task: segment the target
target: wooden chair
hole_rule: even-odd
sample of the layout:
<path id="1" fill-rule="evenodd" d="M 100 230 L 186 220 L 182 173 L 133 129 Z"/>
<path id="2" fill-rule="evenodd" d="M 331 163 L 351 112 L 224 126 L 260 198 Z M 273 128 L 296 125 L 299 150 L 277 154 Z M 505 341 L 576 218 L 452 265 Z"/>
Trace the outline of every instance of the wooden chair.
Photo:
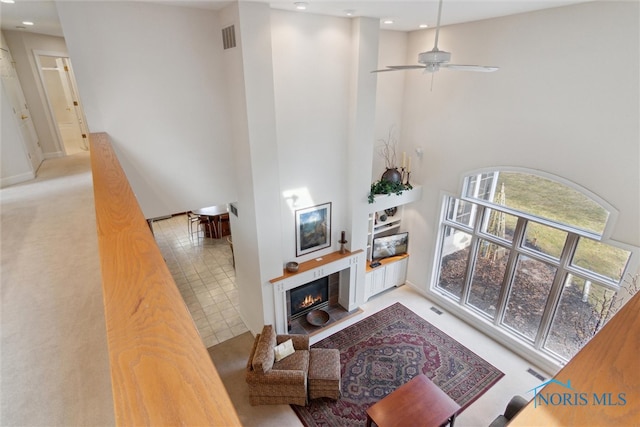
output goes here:
<path id="1" fill-rule="evenodd" d="M 217 234 L 218 238 L 222 238 L 225 234 L 224 232 L 229 230 L 230 224 L 230 220 L 229 215 L 230 214 L 226 213 L 220 215 L 217 220 Z"/>
<path id="2" fill-rule="evenodd" d="M 192 212 L 193 211 L 188 211 L 187 214 L 187 218 L 188 232 L 190 239 L 192 239 L 194 234 L 196 234 L 199 240 L 200 226 L 200 217 Z"/>

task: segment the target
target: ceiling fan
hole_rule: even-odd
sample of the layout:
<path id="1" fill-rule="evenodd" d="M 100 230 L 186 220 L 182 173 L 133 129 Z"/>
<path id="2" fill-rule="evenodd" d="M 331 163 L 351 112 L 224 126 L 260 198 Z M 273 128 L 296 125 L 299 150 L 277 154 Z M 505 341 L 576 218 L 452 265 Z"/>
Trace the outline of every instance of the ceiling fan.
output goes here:
<path id="1" fill-rule="evenodd" d="M 453 70 L 483 72 L 492 72 L 498 70 L 500 67 L 491 66 L 469 65 L 451 64 L 449 62 L 451 58 L 451 53 L 444 51 L 438 49 L 438 42 L 440 26 L 441 13 L 443 0 L 439 0 L 439 4 L 434 47 L 431 51 L 419 53 L 418 60 L 419 65 L 408 65 L 388 66 L 384 69 L 376 70 L 372 71 L 372 73 L 391 71 L 407 70 L 412 69 L 423 69 L 425 73 L 435 73 L 441 68 L 447 68 Z"/>

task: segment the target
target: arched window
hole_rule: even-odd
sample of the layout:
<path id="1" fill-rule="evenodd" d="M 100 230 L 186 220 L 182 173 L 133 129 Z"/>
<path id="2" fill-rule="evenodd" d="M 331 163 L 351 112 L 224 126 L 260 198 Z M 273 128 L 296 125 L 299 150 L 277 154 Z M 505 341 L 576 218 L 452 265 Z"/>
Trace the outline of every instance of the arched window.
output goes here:
<path id="1" fill-rule="evenodd" d="M 588 190 L 562 178 L 539 172 L 520 169 L 479 171 L 466 175 L 463 182 L 462 199 L 490 207 L 496 206 L 503 211 L 512 213 L 552 225 L 558 228 L 599 240 L 608 236 L 617 216 L 617 210 L 612 206 Z"/>
<path id="2" fill-rule="evenodd" d="M 445 298 L 457 302 L 461 308 L 479 317 L 533 350 L 561 362 L 567 361 L 594 335 L 615 312 L 622 302 L 617 292 L 625 285 L 626 272 L 635 249 L 606 241 L 618 213 L 613 207 L 587 190 L 564 179 L 534 171 L 519 169 L 474 171 L 463 178 L 461 197 L 444 197 L 438 245 L 438 275 L 431 289 Z"/>

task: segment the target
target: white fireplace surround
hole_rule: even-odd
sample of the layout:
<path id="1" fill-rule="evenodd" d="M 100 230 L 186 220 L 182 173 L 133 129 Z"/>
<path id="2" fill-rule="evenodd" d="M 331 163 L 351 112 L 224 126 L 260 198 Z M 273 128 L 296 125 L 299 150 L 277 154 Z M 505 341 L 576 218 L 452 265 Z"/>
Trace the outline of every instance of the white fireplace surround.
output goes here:
<path id="1" fill-rule="evenodd" d="M 306 284 L 312 281 L 339 272 L 339 297 L 338 302 L 345 310 L 350 311 L 357 308 L 357 268 L 360 263 L 364 263 L 364 255 L 363 251 L 344 254 L 333 253 L 301 264 L 299 273 L 288 273 L 279 278 L 272 280 L 274 297 L 275 325 L 277 333 L 282 334 L 287 333 L 287 291 Z"/>

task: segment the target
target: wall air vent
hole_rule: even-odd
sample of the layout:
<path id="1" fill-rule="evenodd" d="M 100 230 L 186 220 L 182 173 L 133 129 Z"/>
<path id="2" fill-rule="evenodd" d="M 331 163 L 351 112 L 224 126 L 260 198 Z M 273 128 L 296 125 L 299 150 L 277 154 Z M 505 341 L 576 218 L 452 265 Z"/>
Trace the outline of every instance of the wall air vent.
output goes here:
<path id="1" fill-rule="evenodd" d="M 433 306 L 429 309 L 439 315 L 441 315 L 443 312 L 435 307 L 433 307 Z"/>
<path id="2" fill-rule="evenodd" d="M 541 381 L 545 381 L 546 378 L 539 373 L 534 370 L 531 368 L 530 368 L 526 371 L 529 373 L 540 380 Z"/>
<path id="3" fill-rule="evenodd" d="M 234 25 L 232 25 L 222 29 L 223 47 L 225 50 L 231 48 L 236 47 L 236 41 Z"/>

